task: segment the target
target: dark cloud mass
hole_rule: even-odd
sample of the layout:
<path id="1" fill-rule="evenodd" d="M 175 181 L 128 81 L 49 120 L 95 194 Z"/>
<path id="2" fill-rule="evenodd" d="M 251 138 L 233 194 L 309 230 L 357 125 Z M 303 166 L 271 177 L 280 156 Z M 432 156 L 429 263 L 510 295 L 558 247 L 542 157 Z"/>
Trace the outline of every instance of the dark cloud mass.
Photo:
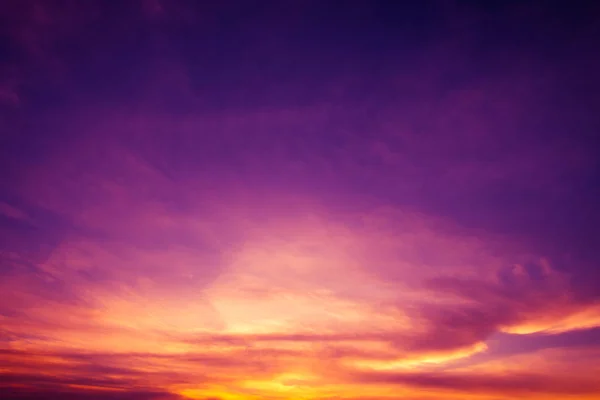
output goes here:
<path id="1" fill-rule="evenodd" d="M 600 7 L 593 2 L 537 1 L 309 1 L 0 0 L 0 399 L 66 399 L 345 400 L 588 399 L 598 398 L 600 305 L 599 276 L 600 106 Z"/>

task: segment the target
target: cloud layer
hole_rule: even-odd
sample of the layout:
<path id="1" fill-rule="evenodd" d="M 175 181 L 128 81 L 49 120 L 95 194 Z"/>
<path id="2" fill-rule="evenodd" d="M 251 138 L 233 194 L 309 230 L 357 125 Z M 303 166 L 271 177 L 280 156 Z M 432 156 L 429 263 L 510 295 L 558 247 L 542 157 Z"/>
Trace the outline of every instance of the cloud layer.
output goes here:
<path id="1" fill-rule="evenodd" d="M 0 169 L 0 394 L 7 399 L 320 399 L 589 399 L 598 398 L 600 303 L 597 281 L 600 218 L 595 206 L 599 184 L 596 130 L 597 69 L 594 10 L 540 4 L 473 6 L 464 4 L 397 6 L 376 2 L 354 2 L 343 8 L 329 2 L 245 2 L 129 1 L 118 7 L 105 2 L 36 1 L 0 2 L 1 49 L 0 80 Z"/>

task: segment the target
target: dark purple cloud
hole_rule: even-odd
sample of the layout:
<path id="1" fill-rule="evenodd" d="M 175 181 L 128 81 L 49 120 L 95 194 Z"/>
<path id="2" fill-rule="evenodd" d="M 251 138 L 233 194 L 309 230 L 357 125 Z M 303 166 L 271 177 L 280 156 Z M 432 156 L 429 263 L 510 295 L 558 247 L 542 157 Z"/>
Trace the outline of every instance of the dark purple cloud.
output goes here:
<path id="1" fill-rule="evenodd" d="M 443 389 L 453 391 L 467 390 L 471 393 L 483 392 L 502 396 L 535 393 L 570 394 L 575 395 L 598 393 L 598 386 L 594 381 L 582 380 L 575 381 L 571 379 L 565 381 L 550 379 L 546 376 L 531 374 L 504 376 L 479 376 L 472 374 L 467 375 L 453 374 L 415 374 L 411 373 L 401 374 L 379 373 L 367 373 L 357 378 L 363 383 L 388 383 L 413 386 L 421 388 L 436 389 Z"/>

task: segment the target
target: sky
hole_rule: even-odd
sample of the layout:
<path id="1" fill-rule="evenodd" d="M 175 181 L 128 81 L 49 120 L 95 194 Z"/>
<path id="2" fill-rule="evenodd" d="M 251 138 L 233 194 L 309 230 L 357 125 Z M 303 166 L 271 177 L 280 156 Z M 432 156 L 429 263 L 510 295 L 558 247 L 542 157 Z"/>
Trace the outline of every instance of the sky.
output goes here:
<path id="1" fill-rule="evenodd" d="M 0 0 L 0 397 L 4 399 L 161 400 L 427 400 L 598 399 L 600 395 L 600 143 L 600 6 L 588 1 L 373 1 Z"/>

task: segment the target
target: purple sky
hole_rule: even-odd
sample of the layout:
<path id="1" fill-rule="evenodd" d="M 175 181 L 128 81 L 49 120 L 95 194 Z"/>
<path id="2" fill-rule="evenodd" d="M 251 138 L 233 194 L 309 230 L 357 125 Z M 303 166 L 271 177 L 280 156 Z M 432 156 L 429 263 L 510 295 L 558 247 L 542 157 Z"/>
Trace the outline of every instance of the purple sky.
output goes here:
<path id="1" fill-rule="evenodd" d="M 597 399 L 600 358 L 600 138 L 600 6 L 587 1 L 433 1 L 411 2 L 359 1 L 68 1 L 0 0 L 0 389 L 9 399 L 46 397 L 97 399 L 394 399 L 536 399 Z"/>

